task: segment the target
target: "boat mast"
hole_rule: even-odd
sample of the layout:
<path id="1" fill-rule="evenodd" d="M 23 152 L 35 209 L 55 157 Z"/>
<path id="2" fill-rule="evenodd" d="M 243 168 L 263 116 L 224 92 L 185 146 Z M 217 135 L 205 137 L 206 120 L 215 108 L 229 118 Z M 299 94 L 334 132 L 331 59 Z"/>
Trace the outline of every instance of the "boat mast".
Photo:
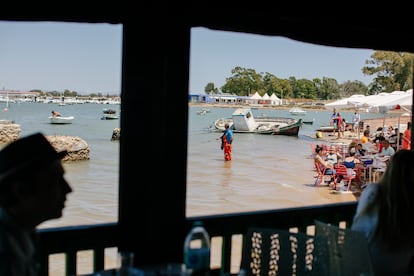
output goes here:
<path id="1" fill-rule="evenodd" d="M 8 111 L 9 103 L 8 91 L 6 91 L 6 106 L 3 110 L 3 112 L 7 112 Z M 3 91 L 5 91 L 5 87 L 3 85 Z"/>

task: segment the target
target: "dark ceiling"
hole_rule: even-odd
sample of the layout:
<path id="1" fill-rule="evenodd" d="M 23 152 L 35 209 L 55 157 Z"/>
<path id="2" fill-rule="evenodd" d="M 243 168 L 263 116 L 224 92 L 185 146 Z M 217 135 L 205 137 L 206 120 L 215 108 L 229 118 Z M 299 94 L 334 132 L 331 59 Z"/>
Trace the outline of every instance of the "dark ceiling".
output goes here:
<path id="1" fill-rule="evenodd" d="M 168 24 L 171 20 L 180 22 L 184 25 L 239 32 L 244 32 L 267 35 L 283 36 L 298 40 L 322 45 L 379 50 L 386 50 L 414 52 L 414 46 L 410 39 L 412 27 L 411 12 L 409 8 L 396 3 L 378 4 L 345 2 L 345 3 L 336 2 L 335 7 L 326 2 L 320 3 L 312 1 L 308 2 L 285 1 L 257 2 L 200 1 L 182 2 L 161 1 L 151 2 L 119 1 L 93 1 L 73 1 L 61 2 L 54 4 L 32 1 L 25 3 L 18 1 L 9 2 L 6 9 L 2 9 L 0 20 L 49 21 L 126 23 L 148 24 L 148 28 L 163 28 L 163 24 Z"/>

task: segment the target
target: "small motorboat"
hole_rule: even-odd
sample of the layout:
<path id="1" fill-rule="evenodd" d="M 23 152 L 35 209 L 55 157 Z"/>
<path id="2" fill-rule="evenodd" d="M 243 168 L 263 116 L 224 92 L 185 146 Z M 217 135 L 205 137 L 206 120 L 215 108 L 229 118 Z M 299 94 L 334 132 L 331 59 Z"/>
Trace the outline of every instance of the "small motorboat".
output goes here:
<path id="1" fill-rule="evenodd" d="M 103 120 L 112 120 L 119 119 L 119 116 L 115 114 L 102 114 L 104 115 L 100 118 Z"/>
<path id="2" fill-rule="evenodd" d="M 116 113 L 116 110 L 114 109 L 103 109 L 103 114 L 101 118 L 101 120 L 112 120 L 119 119 L 119 117 Z"/>
<path id="3" fill-rule="evenodd" d="M 298 107 L 295 107 L 289 110 L 290 114 L 295 115 L 306 115 L 307 113 L 307 111 L 303 109 Z"/>
<path id="4" fill-rule="evenodd" d="M 49 120 L 51 124 L 72 124 L 73 119 L 74 121 L 74 116 L 49 116 Z"/>
<path id="5" fill-rule="evenodd" d="M 315 120 L 314 118 L 312 119 L 303 119 L 302 122 L 304 124 L 313 124 Z"/>

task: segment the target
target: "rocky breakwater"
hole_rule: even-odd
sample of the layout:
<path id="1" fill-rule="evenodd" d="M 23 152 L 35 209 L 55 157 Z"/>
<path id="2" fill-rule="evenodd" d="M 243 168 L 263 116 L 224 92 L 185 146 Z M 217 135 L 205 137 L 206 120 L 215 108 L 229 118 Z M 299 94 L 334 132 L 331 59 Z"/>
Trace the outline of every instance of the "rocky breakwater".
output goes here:
<path id="1" fill-rule="evenodd" d="M 57 151 L 67 150 L 68 154 L 64 157 L 62 161 L 71 161 L 90 160 L 90 150 L 89 146 L 86 141 L 85 141 L 79 137 L 75 136 L 70 136 L 54 135 L 52 136 L 46 136 L 46 137 L 52 145 Z"/>
<path id="2" fill-rule="evenodd" d="M 8 143 L 16 140 L 20 137 L 21 129 L 20 125 L 19 124 L 15 124 L 14 121 L 2 120 L 0 120 L 0 143 Z"/>

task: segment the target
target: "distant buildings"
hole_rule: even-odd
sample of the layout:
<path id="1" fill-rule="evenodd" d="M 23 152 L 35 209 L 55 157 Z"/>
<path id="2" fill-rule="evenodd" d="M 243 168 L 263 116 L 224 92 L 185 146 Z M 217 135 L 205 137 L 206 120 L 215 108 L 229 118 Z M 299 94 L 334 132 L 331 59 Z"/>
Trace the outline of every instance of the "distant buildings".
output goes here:
<path id="1" fill-rule="evenodd" d="M 273 93 L 270 97 L 268 94 L 264 94 L 264 96 L 260 96 L 257 92 L 250 96 L 241 96 L 230 94 L 220 93 L 222 94 L 189 94 L 188 102 L 197 103 L 207 103 L 230 104 L 248 104 L 252 105 L 256 104 L 271 105 L 282 105 L 282 100 Z"/>

